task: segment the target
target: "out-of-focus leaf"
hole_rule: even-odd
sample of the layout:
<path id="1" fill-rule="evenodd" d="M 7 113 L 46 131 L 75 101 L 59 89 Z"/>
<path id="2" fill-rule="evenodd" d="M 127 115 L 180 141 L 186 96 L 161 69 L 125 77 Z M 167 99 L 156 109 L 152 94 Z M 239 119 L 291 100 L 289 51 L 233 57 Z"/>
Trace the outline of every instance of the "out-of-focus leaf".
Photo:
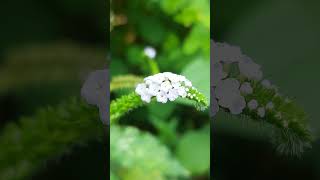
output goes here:
<path id="1" fill-rule="evenodd" d="M 187 177 L 189 173 L 179 163 L 172 155 L 168 149 L 163 145 L 154 137 L 150 134 L 141 132 L 137 129 L 132 127 L 120 127 L 114 124 L 110 129 L 110 160 L 111 170 L 120 178 L 124 180 L 146 180 L 155 179 L 164 180 L 168 178 L 173 180 L 182 177 Z"/>
<path id="2" fill-rule="evenodd" d="M 210 52 L 210 42 L 209 29 L 204 28 L 203 25 L 199 24 L 200 25 L 195 25 L 195 26 L 191 31 L 189 35 L 185 40 L 184 44 L 183 45 L 183 52 L 188 55 L 194 54 L 195 53 L 199 50 L 202 50 L 202 53 L 209 58 L 206 59 L 209 60 Z"/>
<path id="3" fill-rule="evenodd" d="M 165 27 L 162 23 L 162 21 L 158 21 L 160 20 L 152 16 L 145 16 L 142 18 L 140 18 L 138 29 L 139 32 L 142 37 L 145 40 L 149 42 L 153 45 L 158 45 L 163 42 L 165 37 L 166 31 Z"/>
<path id="4" fill-rule="evenodd" d="M 200 175 L 205 173 L 209 170 L 210 166 L 210 128 L 205 128 L 202 130 L 194 131 L 190 131 L 185 134 L 181 137 L 180 141 L 177 146 L 177 150 L 176 151 L 177 157 L 184 167 L 185 167 L 194 175 Z"/>
<path id="5" fill-rule="evenodd" d="M 112 77 L 118 75 L 125 74 L 129 71 L 128 68 L 125 63 L 124 63 L 119 59 L 113 58 L 111 63 L 110 66 L 110 73 Z"/>
<path id="6" fill-rule="evenodd" d="M 92 47 L 80 46 L 74 43 L 61 41 L 47 44 L 30 44 L 23 47 L 7 50 L 5 61 L 0 70 L 0 91 L 4 91 L 28 85 L 41 84 L 47 84 L 60 82 L 71 82 L 78 83 L 86 76 L 84 75 L 93 69 L 98 69 L 98 67 L 104 67 L 107 61 L 106 54 L 104 50 Z"/>

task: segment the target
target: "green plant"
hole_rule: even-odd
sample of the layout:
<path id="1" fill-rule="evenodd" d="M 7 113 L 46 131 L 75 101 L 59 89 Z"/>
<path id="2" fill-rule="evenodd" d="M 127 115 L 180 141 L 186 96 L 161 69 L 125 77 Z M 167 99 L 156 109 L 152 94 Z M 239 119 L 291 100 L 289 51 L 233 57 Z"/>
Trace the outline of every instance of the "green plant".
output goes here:
<path id="1" fill-rule="evenodd" d="M 110 109 L 110 133 L 111 139 L 110 144 L 114 146 L 111 152 L 111 161 L 110 173 L 114 179 L 178 179 L 182 177 L 189 179 L 193 177 L 207 177 L 210 166 L 208 149 L 210 133 L 206 127 L 210 123 L 207 110 L 210 94 L 209 85 L 209 54 L 210 50 L 209 37 L 209 0 L 196 2 L 192 1 L 167 1 L 138 1 L 134 0 L 125 3 L 113 1 L 114 18 L 119 14 L 127 18 L 127 23 L 111 30 L 111 44 L 113 55 L 110 69 L 112 77 L 110 87 L 112 89 Z M 179 99 L 174 95 L 164 99 L 156 93 L 152 96 L 144 94 L 144 87 L 157 87 L 157 85 L 148 84 L 147 80 L 151 74 L 156 76 L 163 71 L 173 72 L 183 75 L 191 81 L 194 88 L 188 88 L 189 95 L 182 92 Z M 205 137 L 205 140 L 191 151 L 185 148 L 192 144 L 185 135 L 191 132 L 197 134 L 194 140 Z M 201 152 L 202 149 L 206 149 L 205 153 L 199 160 L 187 158 L 183 155 L 193 152 Z M 133 140 L 134 144 L 126 143 L 128 146 L 126 151 L 120 151 L 121 147 L 117 142 L 119 140 L 125 142 Z M 133 151 L 138 150 L 145 153 L 147 158 L 131 155 L 131 147 Z M 155 140 L 147 141 L 140 137 L 146 135 Z M 134 135 L 127 137 L 125 131 L 135 131 Z M 151 148 L 154 141 L 159 143 L 160 148 Z M 124 165 L 128 161 L 138 165 L 136 169 L 134 166 Z M 148 170 L 141 174 L 141 169 L 149 169 L 155 166 L 155 170 Z M 160 164 L 158 158 L 167 161 Z M 166 152 L 170 155 L 165 155 L 157 149 Z M 154 161 L 148 156 L 157 158 Z M 186 143 L 178 143 L 184 139 Z"/>

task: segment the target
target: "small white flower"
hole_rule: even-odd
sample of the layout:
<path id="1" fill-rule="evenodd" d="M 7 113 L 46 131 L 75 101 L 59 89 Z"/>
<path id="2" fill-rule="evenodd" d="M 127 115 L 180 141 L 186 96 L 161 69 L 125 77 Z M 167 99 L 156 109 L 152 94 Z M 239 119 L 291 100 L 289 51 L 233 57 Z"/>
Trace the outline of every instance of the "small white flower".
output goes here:
<path id="1" fill-rule="evenodd" d="M 240 88 L 241 93 L 245 94 L 246 95 L 250 94 L 254 91 L 253 90 L 249 82 L 246 82 L 242 84 Z"/>
<path id="2" fill-rule="evenodd" d="M 178 82 L 173 82 L 171 83 L 173 88 L 177 89 L 181 87 L 181 84 Z"/>
<path id="3" fill-rule="evenodd" d="M 161 91 L 157 94 L 156 98 L 157 100 L 157 101 L 162 103 L 166 103 L 168 99 L 165 92 Z"/>
<path id="4" fill-rule="evenodd" d="M 136 93 L 140 95 L 144 94 L 146 91 L 146 84 L 138 84 L 135 90 Z"/>
<path id="5" fill-rule="evenodd" d="M 151 102 L 151 96 L 147 94 L 143 94 L 145 95 L 141 95 L 141 99 L 146 102 L 149 103 Z"/>
<path id="6" fill-rule="evenodd" d="M 185 86 L 190 87 L 192 87 L 192 85 L 191 81 L 187 80 L 184 81 Z"/>
<path id="7" fill-rule="evenodd" d="M 181 87 L 177 89 L 178 95 L 184 98 L 188 95 L 187 94 L 186 90 L 182 87 Z"/>
<path id="8" fill-rule="evenodd" d="M 167 94 L 167 98 L 171 101 L 173 101 L 178 98 L 179 94 L 178 94 L 177 90 L 173 89 L 170 89 Z"/>
<path id="9" fill-rule="evenodd" d="M 228 108 L 232 114 L 240 114 L 243 110 L 245 108 L 246 104 L 245 100 L 243 96 L 241 96 L 239 89 L 240 84 L 239 81 L 233 78 L 228 78 L 230 79 L 221 80 L 217 85 L 214 90 L 215 92 L 215 96 L 216 96 L 218 100 L 218 104 L 223 107 Z"/>
<path id="10" fill-rule="evenodd" d="M 149 85 L 154 83 L 153 82 L 151 79 L 147 79 L 146 81 L 145 79 L 145 84 Z"/>
<path id="11" fill-rule="evenodd" d="M 160 85 L 160 89 L 165 92 L 168 92 L 170 88 L 171 90 L 172 88 L 172 86 L 170 82 L 169 81 L 165 81 Z"/>
<path id="12" fill-rule="evenodd" d="M 246 104 L 244 97 L 239 95 L 240 96 L 238 96 L 234 99 L 233 100 L 231 106 L 230 105 L 229 109 L 232 114 L 240 114 L 244 108 L 245 108 Z"/>
<path id="13" fill-rule="evenodd" d="M 145 83 L 149 82 L 150 81 L 154 83 L 156 83 L 161 84 L 164 80 L 165 82 L 165 76 L 164 75 L 160 73 L 161 74 L 158 74 L 153 76 L 149 76 L 145 78 L 144 79 Z"/>
<path id="14" fill-rule="evenodd" d="M 156 56 L 156 51 L 153 47 L 147 46 L 146 48 L 145 46 L 144 53 L 145 55 L 151 59 L 154 59 Z"/>
<path id="15" fill-rule="evenodd" d="M 213 41 L 211 41 L 211 54 L 214 54 L 211 57 L 213 61 L 211 62 L 220 62 L 218 61 L 225 62 L 236 62 L 240 60 L 240 55 L 241 57 L 242 53 L 239 47 L 235 46 L 232 46 L 225 43 L 217 43 Z"/>
<path id="16" fill-rule="evenodd" d="M 215 90 L 216 96 L 219 99 L 229 96 L 231 96 L 233 94 L 240 94 L 239 88 L 240 84 L 239 81 L 233 78 L 228 78 L 230 79 L 223 80 L 219 82 Z"/>
<path id="17" fill-rule="evenodd" d="M 249 57 L 243 56 L 243 58 L 239 63 L 239 69 L 241 74 L 250 79 L 255 80 L 261 80 L 263 75 L 262 71 L 259 69 L 261 68 L 260 65 L 257 64 L 252 61 Z"/>
<path id="18" fill-rule="evenodd" d="M 176 75 L 176 78 L 172 80 L 173 82 L 176 81 L 183 82 L 187 80 L 186 77 L 185 77 L 181 75 Z"/>
<path id="19" fill-rule="evenodd" d="M 151 83 L 149 86 L 148 90 L 147 91 L 150 95 L 154 96 L 158 95 L 157 94 L 160 90 L 160 86 L 159 85 L 155 83 Z"/>
<path id="20" fill-rule="evenodd" d="M 258 107 L 258 103 L 257 100 L 253 99 L 249 101 L 247 105 L 250 110 L 253 110 L 257 108 Z"/>

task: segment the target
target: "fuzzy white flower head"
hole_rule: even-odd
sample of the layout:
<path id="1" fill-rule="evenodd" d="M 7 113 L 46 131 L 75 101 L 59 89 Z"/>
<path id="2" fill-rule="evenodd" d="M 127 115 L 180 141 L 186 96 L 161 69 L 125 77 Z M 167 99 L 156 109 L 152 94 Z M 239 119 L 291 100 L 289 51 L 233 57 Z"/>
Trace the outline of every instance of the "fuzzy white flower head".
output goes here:
<path id="1" fill-rule="evenodd" d="M 253 90 L 249 82 L 246 82 L 242 84 L 240 88 L 240 92 L 246 95 L 249 94 L 250 94 L 254 91 Z"/>
<path id="2" fill-rule="evenodd" d="M 257 80 L 261 80 L 263 75 L 262 71 L 259 69 L 261 69 L 260 65 L 259 65 L 252 61 L 249 57 L 243 56 L 243 58 L 239 63 L 239 67 L 240 73 L 249 79 Z"/>
<path id="3" fill-rule="evenodd" d="M 245 100 L 243 96 L 241 96 L 239 88 L 240 84 L 239 81 L 233 78 L 229 78 L 229 79 L 222 80 L 218 83 L 216 88 L 215 89 L 215 95 L 218 100 L 218 104 L 223 107 L 229 109 L 232 114 L 240 114 L 246 106 L 246 104 Z"/>
<path id="4" fill-rule="evenodd" d="M 156 97 L 157 102 L 166 103 L 169 99 L 169 101 L 173 101 L 177 99 L 178 97 L 182 97 L 184 98 L 188 96 L 188 91 L 193 88 L 192 85 L 191 81 L 190 81 L 184 77 L 185 76 L 175 74 L 170 72 L 163 72 L 165 73 L 161 73 L 146 77 L 144 80 L 144 82 L 137 85 L 136 88 L 135 92 L 140 95 L 141 99 L 145 102 L 149 103 L 150 102 L 152 97 Z M 194 95 L 190 95 L 191 97 L 196 96 Z"/>
<path id="5" fill-rule="evenodd" d="M 247 105 L 250 110 L 253 110 L 257 108 L 258 107 L 258 103 L 257 100 L 253 99 L 249 101 Z"/>
<path id="6" fill-rule="evenodd" d="M 265 115 L 265 108 L 263 107 L 259 107 L 257 110 L 257 113 L 262 119 Z"/>
<path id="7" fill-rule="evenodd" d="M 156 51 L 153 47 L 147 46 L 146 48 L 145 46 L 144 53 L 145 55 L 151 59 L 154 59 L 156 56 Z"/>

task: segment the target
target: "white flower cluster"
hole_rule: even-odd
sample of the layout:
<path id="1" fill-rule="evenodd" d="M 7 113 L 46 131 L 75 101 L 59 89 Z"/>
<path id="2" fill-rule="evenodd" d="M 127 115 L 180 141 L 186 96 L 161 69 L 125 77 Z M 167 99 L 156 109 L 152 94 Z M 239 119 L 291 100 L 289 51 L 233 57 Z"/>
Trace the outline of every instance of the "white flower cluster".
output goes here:
<path id="1" fill-rule="evenodd" d="M 141 83 L 136 86 L 135 92 L 140 95 L 141 99 L 145 102 L 149 103 L 150 102 L 152 97 L 156 97 L 157 102 L 166 103 L 169 99 L 169 101 L 173 101 L 179 97 L 184 97 L 182 98 L 188 97 L 192 99 L 195 95 L 189 92 L 192 88 L 193 89 L 191 81 L 189 81 L 186 77 L 169 72 L 163 72 L 165 73 L 160 73 L 150 76 L 149 76 L 144 79 L 144 83 Z"/>
<path id="2" fill-rule="evenodd" d="M 269 80 L 262 80 L 263 76 L 260 65 L 259 65 L 254 62 L 247 56 L 243 55 L 239 47 L 231 46 L 225 43 L 217 43 L 211 40 L 211 53 L 214 56 L 211 56 L 213 64 L 213 90 L 214 94 L 211 100 L 212 108 L 211 106 L 212 115 L 214 115 L 218 112 L 220 107 L 227 109 L 233 114 L 241 114 L 246 107 L 250 110 L 256 111 L 257 115 L 261 117 L 265 117 L 266 110 L 271 110 L 274 106 L 271 101 L 265 105 L 259 105 L 258 100 L 253 99 L 246 103 L 245 96 L 252 94 L 254 90 L 251 84 L 253 81 L 261 83 L 264 88 L 269 89 L 275 88 L 270 82 Z M 233 66 L 237 68 L 238 72 L 236 75 L 232 74 L 230 66 Z"/>

